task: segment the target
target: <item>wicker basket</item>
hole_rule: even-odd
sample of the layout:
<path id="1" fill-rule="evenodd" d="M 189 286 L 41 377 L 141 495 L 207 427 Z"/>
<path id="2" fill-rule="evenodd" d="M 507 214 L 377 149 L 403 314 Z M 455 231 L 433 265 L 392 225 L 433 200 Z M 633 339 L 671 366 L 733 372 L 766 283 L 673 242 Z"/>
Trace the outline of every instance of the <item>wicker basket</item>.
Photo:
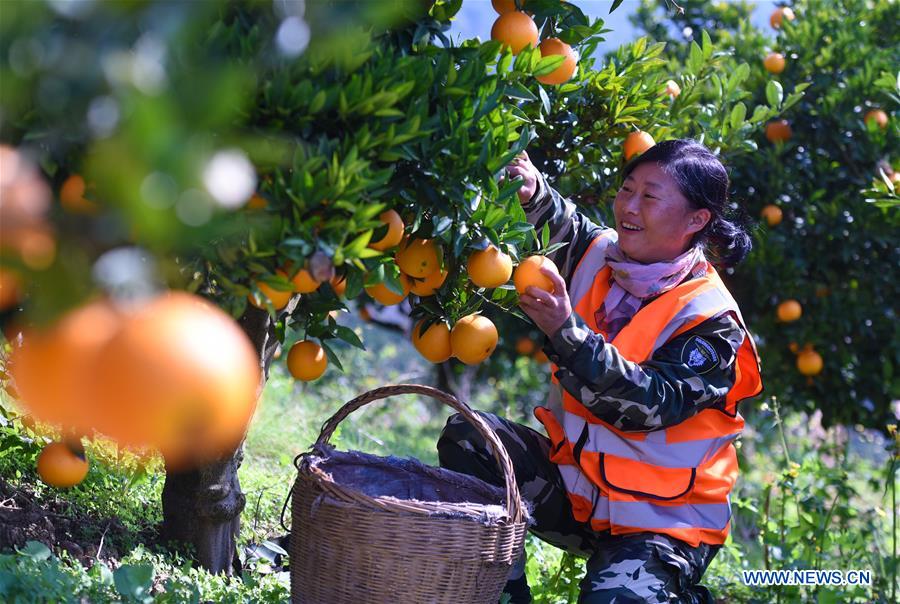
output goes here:
<path id="1" fill-rule="evenodd" d="M 522 555 L 528 520 L 515 480 L 512 464 L 502 443 L 490 427 L 464 403 L 435 388 L 411 383 L 377 388 L 350 401 L 326 422 L 314 447 L 294 460 L 299 472 L 292 491 L 291 586 L 292 602 L 306 604 L 428 604 L 497 603 L 512 564 Z M 338 453 L 327 443 L 340 422 L 352 412 L 370 402 L 393 395 L 409 393 L 428 395 L 459 411 L 490 444 L 505 477 L 505 491 L 473 478 L 447 470 L 428 467 L 414 460 L 383 458 L 360 453 Z M 366 472 L 386 471 L 393 497 L 378 494 L 380 480 L 365 481 Z M 413 498 L 396 497 L 396 493 L 412 487 Z M 354 464 L 355 460 L 364 465 L 337 472 L 341 464 Z M 470 494 L 475 501 L 460 500 Z"/>

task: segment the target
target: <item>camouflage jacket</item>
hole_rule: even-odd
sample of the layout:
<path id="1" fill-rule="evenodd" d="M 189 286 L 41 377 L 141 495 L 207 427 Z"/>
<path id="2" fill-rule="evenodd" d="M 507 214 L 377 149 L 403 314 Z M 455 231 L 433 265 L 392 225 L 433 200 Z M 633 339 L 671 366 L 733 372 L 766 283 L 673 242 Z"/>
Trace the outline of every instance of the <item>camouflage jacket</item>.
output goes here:
<path id="1" fill-rule="evenodd" d="M 744 339 L 744 331 L 729 312 L 711 318 L 668 342 L 654 352 L 650 359 L 640 364 L 625 359 L 614 346 L 608 345 L 602 335 L 592 331 L 574 311 L 561 328 L 546 341 L 544 351 L 558 368 L 555 375 L 564 388 L 600 419 L 622 431 L 652 431 L 675 425 L 706 408 L 724 404 L 725 396 L 734 383 L 736 354 Z M 539 231 L 548 223 L 552 243 L 565 240 L 569 243 L 548 255 L 558 266 L 568 287 L 575 267 L 594 239 L 606 226 L 596 224 L 577 211 L 576 206 L 553 189 L 541 178 L 535 193 L 528 202 L 522 204 L 528 220 Z M 701 355 L 697 347 L 702 347 L 705 354 Z"/>

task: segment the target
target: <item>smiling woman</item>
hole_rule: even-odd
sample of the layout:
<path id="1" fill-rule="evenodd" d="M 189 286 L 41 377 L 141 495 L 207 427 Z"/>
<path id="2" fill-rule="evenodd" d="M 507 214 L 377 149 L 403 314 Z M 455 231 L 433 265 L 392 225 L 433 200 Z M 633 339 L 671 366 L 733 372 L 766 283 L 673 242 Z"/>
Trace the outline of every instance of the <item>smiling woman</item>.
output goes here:
<path id="1" fill-rule="evenodd" d="M 728 495 L 739 474 L 733 442 L 744 426 L 736 405 L 762 391 L 758 355 L 735 302 L 712 265 L 729 266 L 745 258 L 751 243 L 740 219 L 730 216 L 728 172 L 714 154 L 694 140 L 670 140 L 655 145 L 626 165 L 614 205 L 615 229 L 593 223 L 548 185 L 524 152 L 507 169 L 507 175 L 524 180 L 518 194 L 527 218 L 538 230 L 548 225 L 552 242 L 568 243 L 547 256 L 560 268 L 559 275 L 545 273 L 553 282 L 553 292 L 528 288 L 520 294 L 520 307 L 548 337 L 544 350 L 552 363 L 550 395 L 545 406 L 534 410 L 548 436 L 499 417 L 484 414 L 510 452 L 521 493 L 534 507 L 532 532 L 559 547 L 589 558 L 579 602 L 642 601 L 713 602 L 712 595 L 698 581 L 728 535 L 731 513 Z M 441 465 L 498 484 L 500 480 L 484 441 L 458 418 L 450 418 L 438 444 Z M 531 601 L 522 570 L 510 574 L 507 590 L 513 603 Z"/>

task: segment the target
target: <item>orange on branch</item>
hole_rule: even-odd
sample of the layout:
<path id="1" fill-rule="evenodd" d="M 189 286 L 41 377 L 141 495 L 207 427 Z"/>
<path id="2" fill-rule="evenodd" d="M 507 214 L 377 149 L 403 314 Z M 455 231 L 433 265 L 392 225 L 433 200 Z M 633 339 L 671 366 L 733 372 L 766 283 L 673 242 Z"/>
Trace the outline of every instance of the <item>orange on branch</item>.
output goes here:
<path id="1" fill-rule="evenodd" d="M 787 7 L 778 7 L 770 14 L 770 24 L 772 28 L 776 29 L 780 28 L 784 19 L 791 21 L 795 19 L 795 15 L 791 8 Z"/>
<path id="2" fill-rule="evenodd" d="M 266 309 L 266 298 L 270 302 L 275 310 L 283 309 L 287 305 L 294 293 L 293 291 L 287 291 L 276 289 L 262 281 L 257 281 L 256 284 L 258 288 L 265 297 L 264 299 L 260 299 L 253 293 L 248 294 L 248 299 L 253 306 L 262 309 Z M 275 274 L 286 279 L 289 277 L 283 270 L 277 269 Z"/>
<path id="3" fill-rule="evenodd" d="M 796 364 L 798 371 L 805 376 L 814 376 L 822 372 L 823 366 L 823 359 L 816 351 L 808 347 L 798 354 Z"/>
<path id="4" fill-rule="evenodd" d="M 490 319 L 479 314 L 472 314 L 459 319 L 451 331 L 450 338 L 452 352 L 454 356 L 464 363 L 470 365 L 478 364 L 488 358 L 497 346 L 499 336 L 496 327 Z"/>
<path id="5" fill-rule="evenodd" d="M 492 6 L 497 13 L 502 15 L 511 12 L 518 10 L 515 3 L 515 0 L 491 0 Z M 519 4 L 524 5 L 525 0 L 520 0 Z"/>
<path id="6" fill-rule="evenodd" d="M 19 302 L 21 294 L 21 280 L 17 272 L 6 268 L 0 267 L 0 311 L 5 310 L 14 306 Z"/>
<path id="7" fill-rule="evenodd" d="M 452 356 L 451 345 L 451 333 L 450 329 L 446 323 L 442 321 L 436 323 L 430 326 L 425 332 L 420 334 L 420 330 L 425 320 L 418 322 L 413 328 L 411 336 L 411 341 L 418 352 L 427 360 L 433 363 L 440 363 L 446 361 Z"/>
<path id="8" fill-rule="evenodd" d="M 254 193 L 251 197 L 246 204 L 245 208 L 252 210 L 262 210 L 268 207 L 268 201 L 257 193 Z"/>
<path id="9" fill-rule="evenodd" d="M 422 279 L 418 279 L 408 278 L 410 290 L 413 294 L 422 297 L 430 296 L 434 294 L 436 290 L 442 286 L 449 274 L 446 270 L 438 270 Z"/>
<path id="10" fill-rule="evenodd" d="M 66 210 L 72 213 L 92 214 L 97 212 L 100 209 L 96 203 L 85 198 L 86 186 L 84 178 L 78 174 L 73 174 L 66 179 L 61 187 L 59 196 L 61 206 Z"/>
<path id="11" fill-rule="evenodd" d="M 411 239 L 401 243 L 395 257 L 396 262 L 402 272 L 409 276 L 417 278 L 424 278 L 439 269 L 439 253 L 438 248 L 433 239 Z"/>
<path id="12" fill-rule="evenodd" d="M 783 219 L 783 211 L 776 205 L 772 204 L 768 204 L 761 210 L 761 216 L 771 228 L 781 223 Z"/>
<path id="13" fill-rule="evenodd" d="M 98 411 L 97 429 L 125 446 L 158 448 L 172 466 L 195 466 L 232 452 L 240 443 L 254 411 L 261 382 L 260 358 L 252 343 L 233 318 L 206 300 L 185 292 L 169 292 L 143 305 L 125 319 L 120 329 L 98 354 L 94 369 L 94 390 Z"/>
<path id="14" fill-rule="evenodd" d="M 517 341 L 515 347 L 517 354 L 524 356 L 531 356 L 537 349 L 537 344 L 529 336 L 521 336 Z"/>
<path id="15" fill-rule="evenodd" d="M 788 121 L 784 119 L 770 121 L 765 128 L 765 136 L 771 143 L 786 142 L 792 137 L 792 130 Z"/>
<path id="16" fill-rule="evenodd" d="M 329 281 L 335 293 L 339 297 L 343 297 L 345 293 L 347 285 L 346 277 L 341 277 L 335 276 Z"/>
<path id="17" fill-rule="evenodd" d="M 558 269 L 552 260 L 544 256 L 534 255 L 523 260 L 516 268 L 513 277 L 514 284 L 519 295 L 526 293 L 527 286 L 533 286 L 553 294 L 555 289 L 550 278 L 545 275 L 541 272 L 541 268 L 547 267 L 558 274 Z"/>
<path id="18" fill-rule="evenodd" d="M 508 282 L 512 274 L 513 267 L 512 258 L 491 243 L 486 249 L 473 252 L 469 257 L 467 263 L 467 272 L 472 282 L 479 287 L 490 288 L 495 288 Z"/>
<path id="19" fill-rule="evenodd" d="M 666 87 L 664 93 L 672 98 L 676 98 L 681 94 L 681 89 L 677 82 L 671 79 L 666 81 Z"/>
<path id="20" fill-rule="evenodd" d="M 789 299 L 779 304 L 776 310 L 777 319 L 781 322 L 792 322 L 798 320 L 802 314 L 802 307 L 799 302 L 793 299 Z"/>
<path id="21" fill-rule="evenodd" d="M 784 71 L 786 64 L 785 57 L 780 53 L 769 53 L 764 60 L 764 68 L 771 73 L 775 74 L 779 74 Z"/>
<path id="22" fill-rule="evenodd" d="M 571 46 L 556 38 L 547 38 L 540 43 L 540 51 L 542 57 L 557 55 L 561 55 L 565 57 L 563 63 L 551 72 L 541 76 L 537 76 L 537 80 L 544 84 L 551 85 L 556 85 L 564 83 L 571 79 L 577 68 L 577 57 Z"/>
<path id="23" fill-rule="evenodd" d="M 305 268 L 302 268 L 290 279 L 295 293 L 310 293 L 316 291 L 320 285 L 320 283 L 314 279 L 309 271 Z"/>
<path id="24" fill-rule="evenodd" d="M 885 129 L 888 124 L 888 116 L 882 109 L 874 109 L 867 112 L 864 117 L 864 122 L 868 125 L 874 121 L 880 129 Z"/>
<path id="25" fill-rule="evenodd" d="M 501 42 L 504 47 L 509 47 L 513 54 L 517 54 L 527 46 L 537 47 L 539 38 L 538 29 L 533 19 L 523 12 L 514 11 L 501 14 L 494 23 L 491 30 L 491 39 Z"/>
<path id="26" fill-rule="evenodd" d="M 403 294 L 396 293 L 387 287 L 385 283 L 379 283 L 375 285 L 364 287 L 367 294 L 375 300 L 383 305 L 388 306 L 399 304 L 410 292 L 410 284 L 409 279 L 402 274 L 398 277 L 403 288 Z"/>
<path id="27" fill-rule="evenodd" d="M 399 214 L 395 210 L 391 209 L 385 211 L 380 214 L 379 218 L 383 223 L 388 225 L 388 231 L 381 239 L 375 242 L 370 242 L 368 247 L 380 251 L 384 251 L 397 245 L 401 242 L 404 232 L 405 225 Z"/>
<path id="28" fill-rule="evenodd" d="M 327 367 L 327 357 L 322 347 L 315 342 L 304 340 L 294 344 L 288 353 L 287 360 L 288 370 L 295 379 L 303 381 L 312 381 L 318 379 L 325 371 Z"/>
<path id="29" fill-rule="evenodd" d="M 649 133 L 641 131 L 637 131 L 629 133 L 624 142 L 623 149 L 626 162 L 637 154 L 641 154 L 656 144 L 654 139 Z"/>
<path id="30" fill-rule="evenodd" d="M 81 482 L 85 477 L 89 469 L 89 465 L 84 455 L 83 450 L 76 453 L 67 444 L 59 442 L 53 442 L 46 445 L 38 456 L 37 463 L 37 472 L 43 482 L 51 486 L 59 488 L 69 488 Z"/>

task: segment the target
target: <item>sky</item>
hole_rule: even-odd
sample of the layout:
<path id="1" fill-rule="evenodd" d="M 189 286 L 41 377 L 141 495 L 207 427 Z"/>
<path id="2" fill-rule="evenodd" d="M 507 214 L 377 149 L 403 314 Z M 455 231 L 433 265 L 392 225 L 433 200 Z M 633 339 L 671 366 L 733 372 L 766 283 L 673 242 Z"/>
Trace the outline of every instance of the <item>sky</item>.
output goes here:
<path id="1" fill-rule="evenodd" d="M 639 0 L 625 0 L 610 16 L 608 12 L 613 0 L 570 0 L 580 8 L 590 18 L 603 18 L 606 28 L 613 30 L 606 34 L 606 39 L 598 48 L 598 53 L 603 54 L 637 37 L 637 32 L 627 19 L 639 7 Z M 490 39 L 490 29 L 497 16 L 491 5 L 490 0 L 464 0 L 462 6 L 449 32 L 454 39 L 478 37 L 483 41 Z M 759 0 L 751 17 L 753 22 L 759 29 L 770 30 L 768 19 L 775 6 L 774 0 Z"/>

